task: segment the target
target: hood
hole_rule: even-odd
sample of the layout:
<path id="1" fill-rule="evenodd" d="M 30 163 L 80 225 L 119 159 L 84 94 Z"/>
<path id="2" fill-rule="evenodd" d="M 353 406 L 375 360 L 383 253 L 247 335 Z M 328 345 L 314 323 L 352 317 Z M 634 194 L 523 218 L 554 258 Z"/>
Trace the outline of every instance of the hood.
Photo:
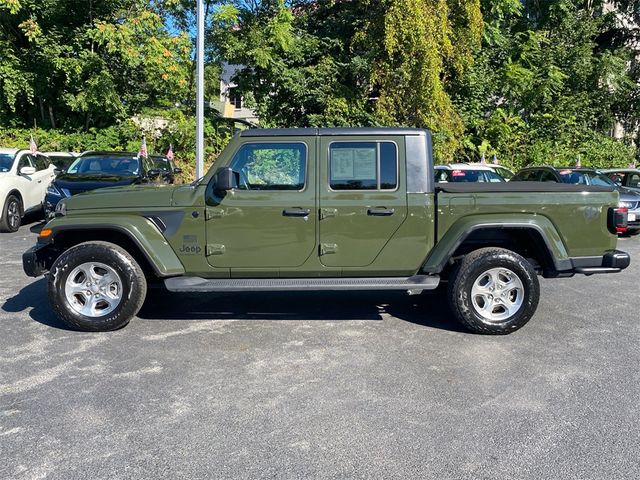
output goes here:
<path id="1" fill-rule="evenodd" d="M 139 180 L 137 176 L 125 176 L 93 174 L 82 175 L 76 174 L 66 174 L 62 173 L 54 180 L 54 184 L 58 189 L 62 190 L 65 196 L 69 196 L 74 195 L 88 191 L 108 187 L 126 185 L 130 185 Z"/>
<path id="2" fill-rule="evenodd" d="M 179 186 L 161 185 L 134 185 L 130 186 L 121 186 L 102 188 L 77 195 L 70 198 L 64 199 L 68 211 L 78 210 L 93 209 L 134 208 L 163 207 L 171 206 L 173 194 L 175 190 Z"/>

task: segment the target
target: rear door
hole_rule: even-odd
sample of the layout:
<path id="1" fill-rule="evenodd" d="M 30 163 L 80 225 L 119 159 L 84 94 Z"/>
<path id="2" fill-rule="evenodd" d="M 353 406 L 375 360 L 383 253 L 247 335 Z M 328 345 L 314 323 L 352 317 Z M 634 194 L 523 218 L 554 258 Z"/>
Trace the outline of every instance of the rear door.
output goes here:
<path id="1" fill-rule="evenodd" d="M 54 172 L 55 168 L 47 157 L 41 154 L 37 154 L 34 159 L 36 171 L 34 175 L 35 184 L 37 199 L 37 204 L 42 203 L 44 199 L 48 186 L 55 177 L 55 173 Z"/>
<path id="2" fill-rule="evenodd" d="M 321 263 L 329 267 L 363 267 L 371 264 L 407 217 L 406 177 L 404 165 L 405 146 L 403 137 L 386 137 L 382 140 L 359 139 L 351 137 L 331 136 L 321 136 L 320 141 L 319 157 L 320 173 L 319 181 L 320 217 L 319 223 L 320 239 L 319 251 Z"/>
<path id="3" fill-rule="evenodd" d="M 238 187 L 219 198 L 213 190 L 211 183 L 207 189 L 207 260 L 212 267 L 231 268 L 231 274 L 255 274 L 263 269 L 273 275 L 273 269 L 300 266 L 315 252 L 317 211 L 315 189 L 315 163 L 316 137 L 280 137 L 277 141 L 254 139 L 240 144 L 229 166 L 240 175 Z"/>

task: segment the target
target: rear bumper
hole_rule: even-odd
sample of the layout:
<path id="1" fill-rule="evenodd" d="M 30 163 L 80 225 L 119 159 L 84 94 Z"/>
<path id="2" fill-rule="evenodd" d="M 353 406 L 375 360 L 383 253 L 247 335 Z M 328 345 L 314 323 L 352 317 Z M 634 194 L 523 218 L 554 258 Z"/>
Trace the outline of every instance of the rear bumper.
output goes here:
<path id="1" fill-rule="evenodd" d="M 626 268 L 630 265 L 630 257 L 628 253 L 617 250 L 612 250 L 606 252 L 603 256 L 593 257 L 582 257 L 572 258 L 573 269 L 574 273 L 578 273 L 588 275 L 602 273 L 616 273 Z"/>

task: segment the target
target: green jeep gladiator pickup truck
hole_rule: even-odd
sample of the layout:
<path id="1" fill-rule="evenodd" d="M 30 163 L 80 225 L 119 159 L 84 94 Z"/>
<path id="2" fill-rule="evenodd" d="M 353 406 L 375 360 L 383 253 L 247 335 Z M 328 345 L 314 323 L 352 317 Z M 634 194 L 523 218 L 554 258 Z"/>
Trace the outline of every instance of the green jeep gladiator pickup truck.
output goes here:
<path id="1" fill-rule="evenodd" d="M 616 249 L 616 231 L 626 220 L 624 209 L 618 209 L 618 193 L 605 188 L 530 182 L 477 184 L 434 184 L 431 136 L 427 130 L 394 128 L 322 129 L 251 129 L 236 135 L 205 177 L 189 185 L 114 187 L 66 199 L 57 206 L 56 217 L 44 226 L 36 245 L 23 255 L 24 272 L 33 277 L 48 272 L 48 298 L 54 311 L 69 327 L 95 331 L 114 330 L 127 324 L 143 304 L 148 283 L 162 281 L 168 290 L 176 292 L 283 291 L 302 290 L 404 290 L 414 295 L 446 281 L 452 314 L 468 328 L 479 333 L 504 334 L 520 328 L 534 315 L 539 299 L 538 275 L 552 277 L 617 272 L 629 266 L 629 255 Z"/>

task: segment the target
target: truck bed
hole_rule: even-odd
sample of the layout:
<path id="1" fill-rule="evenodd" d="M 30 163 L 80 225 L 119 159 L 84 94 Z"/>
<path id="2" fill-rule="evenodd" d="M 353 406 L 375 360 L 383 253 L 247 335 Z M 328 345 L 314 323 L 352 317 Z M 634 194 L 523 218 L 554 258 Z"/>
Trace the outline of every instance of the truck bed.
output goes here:
<path id="1" fill-rule="evenodd" d="M 502 182 L 481 183 L 477 182 L 437 183 L 435 187 L 436 191 L 440 191 L 450 193 L 485 193 L 489 192 L 502 193 L 535 192 L 548 192 L 552 193 L 563 192 L 610 192 L 614 191 L 613 187 L 592 186 L 584 185 L 568 184 L 552 182 L 518 181 Z"/>

